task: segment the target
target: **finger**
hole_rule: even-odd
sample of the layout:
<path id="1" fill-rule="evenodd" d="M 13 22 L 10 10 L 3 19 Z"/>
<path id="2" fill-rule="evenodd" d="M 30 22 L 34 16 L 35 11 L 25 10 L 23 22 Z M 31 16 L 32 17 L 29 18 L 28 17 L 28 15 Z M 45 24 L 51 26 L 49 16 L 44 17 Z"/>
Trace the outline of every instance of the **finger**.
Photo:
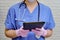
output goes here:
<path id="1" fill-rule="evenodd" d="M 29 30 L 25 30 L 24 32 L 29 32 Z"/>
<path id="2" fill-rule="evenodd" d="M 40 28 L 36 28 L 36 31 L 40 31 L 41 29 Z"/>
<path id="3" fill-rule="evenodd" d="M 34 30 L 36 29 L 31 29 Z"/>
<path id="4" fill-rule="evenodd" d="M 39 30 L 42 28 L 35 28 Z"/>
<path id="5" fill-rule="evenodd" d="M 30 30 L 26 30 L 22 29 L 25 31 L 29 31 Z"/>
<path id="6" fill-rule="evenodd" d="M 34 32 L 37 30 L 33 29 L 31 30 Z"/>
<path id="7" fill-rule="evenodd" d="M 21 26 L 20 30 L 24 29 L 23 28 L 23 26 Z"/>

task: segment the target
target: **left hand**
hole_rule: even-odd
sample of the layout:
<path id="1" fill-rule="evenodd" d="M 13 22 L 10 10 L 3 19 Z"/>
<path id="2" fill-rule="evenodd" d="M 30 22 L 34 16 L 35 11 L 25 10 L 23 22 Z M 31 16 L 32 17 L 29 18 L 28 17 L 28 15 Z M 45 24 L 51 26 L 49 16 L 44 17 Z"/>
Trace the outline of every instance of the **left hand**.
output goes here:
<path id="1" fill-rule="evenodd" d="M 37 29 L 32 29 L 32 30 L 35 34 L 35 35 L 39 36 L 43 36 L 47 35 L 47 30 L 46 30 L 43 28 L 35 28 Z"/>

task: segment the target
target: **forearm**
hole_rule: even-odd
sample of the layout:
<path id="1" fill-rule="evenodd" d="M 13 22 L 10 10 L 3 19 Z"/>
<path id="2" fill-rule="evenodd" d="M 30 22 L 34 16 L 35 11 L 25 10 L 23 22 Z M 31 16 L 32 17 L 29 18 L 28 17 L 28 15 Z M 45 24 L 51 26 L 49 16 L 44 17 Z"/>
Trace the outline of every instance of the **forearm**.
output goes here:
<path id="1" fill-rule="evenodd" d="M 5 35 L 10 38 L 14 38 L 18 36 L 16 36 L 16 31 L 14 30 L 5 30 Z"/>
<path id="2" fill-rule="evenodd" d="M 52 36 L 53 30 L 47 30 L 47 35 L 45 35 L 46 38 Z"/>

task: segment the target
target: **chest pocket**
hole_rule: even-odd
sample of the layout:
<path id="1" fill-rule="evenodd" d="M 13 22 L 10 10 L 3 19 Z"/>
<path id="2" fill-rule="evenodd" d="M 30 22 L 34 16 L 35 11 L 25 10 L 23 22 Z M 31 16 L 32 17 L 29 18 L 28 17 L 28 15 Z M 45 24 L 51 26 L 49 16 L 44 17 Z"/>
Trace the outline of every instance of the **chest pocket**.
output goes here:
<path id="1" fill-rule="evenodd" d="M 25 22 L 21 19 L 15 18 L 16 26 L 18 30 L 21 26 L 23 26 L 23 22 Z"/>

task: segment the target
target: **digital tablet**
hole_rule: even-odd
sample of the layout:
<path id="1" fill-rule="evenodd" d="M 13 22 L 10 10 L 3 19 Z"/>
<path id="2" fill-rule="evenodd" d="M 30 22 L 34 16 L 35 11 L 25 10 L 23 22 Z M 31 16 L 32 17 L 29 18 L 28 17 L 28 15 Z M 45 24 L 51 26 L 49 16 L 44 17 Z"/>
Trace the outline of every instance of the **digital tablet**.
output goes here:
<path id="1" fill-rule="evenodd" d="M 42 28 L 45 23 L 46 22 L 24 22 L 23 25 L 23 29 L 25 30 L 29 30 L 37 28 Z"/>

